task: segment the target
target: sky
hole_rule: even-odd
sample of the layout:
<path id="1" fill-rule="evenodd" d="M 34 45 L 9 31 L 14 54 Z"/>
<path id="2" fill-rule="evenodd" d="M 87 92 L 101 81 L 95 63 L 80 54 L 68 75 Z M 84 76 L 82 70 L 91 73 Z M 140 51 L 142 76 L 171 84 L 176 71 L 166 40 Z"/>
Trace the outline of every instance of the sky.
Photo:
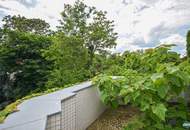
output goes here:
<path id="1" fill-rule="evenodd" d="M 85 3 L 90 6 L 95 6 L 99 10 L 103 10 L 108 12 L 107 18 L 115 21 L 115 30 L 118 34 L 117 47 L 111 51 L 116 52 L 124 52 L 125 50 L 129 50 L 133 51 L 139 49 L 144 49 L 157 46 L 161 44 L 176 44 L 177 46 L 173 49 L 183 55 L 185 54 L 186 34 L 190 26 L 190 0 L 84 0 Z M 60 12 L 64 11 L 63 10 L 64 4 L 73 4 L 75 0 L 0 0 L 0 20 L 6 15 L 15 15 L 19 14 L 24 16 L 28 18 L 40 18 L 44 20 L 50 24 L 53 29 L 59 24 L 58 20 L 61 19 Z M 3 24 L 0 22 L 0 26 Z"/>

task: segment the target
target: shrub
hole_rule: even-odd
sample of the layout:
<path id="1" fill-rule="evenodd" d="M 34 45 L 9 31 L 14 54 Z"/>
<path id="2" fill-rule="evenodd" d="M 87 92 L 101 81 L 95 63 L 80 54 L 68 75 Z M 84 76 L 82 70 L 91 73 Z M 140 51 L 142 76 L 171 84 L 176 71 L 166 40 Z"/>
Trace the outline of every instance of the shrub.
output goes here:
<path id="1" fill-rule="evenodd" d="M 131 130 L 130 127 L 133 126 L 137 128 L 135 130 L 171 130 L 177 130 L 181 129 L 183 121 L 188 120 L 188 112 L 184 97 L 180 96 L 181 93 L 185 91 L 190 82 L 190 65 L 188 61 L 180 63 L 180 59 L 178 54 L 169 50 L 171 46 L 161 46 L 156 48 L 149 51 L 141 52 L 137 53 L 138 58 L 134 59 L 134 54 L 128 54 L 127 61 L 124 66 L 120 67 L 125 69 L 123 69 L 123 76 L 115 77 L 107 75 L 101 75 L 95 78 L 94 81 L 95 85 L 99 88 L 101 93 L 101 97 L 104 103 L 108 105 L 116 108 L 120 105 L 125 105 L 130 104 L 137 107 L 141 112 L 138 118 L 131 124 L 136 123 L 140 125 L 139 128 L 135 125 L 127 125 L 125 129 L 127 130 Z M 138 66 L 134 67 L 132 64 L 136 63 L 137 62 Z M 177 105 L 173 104 L 174 100 Z"/>

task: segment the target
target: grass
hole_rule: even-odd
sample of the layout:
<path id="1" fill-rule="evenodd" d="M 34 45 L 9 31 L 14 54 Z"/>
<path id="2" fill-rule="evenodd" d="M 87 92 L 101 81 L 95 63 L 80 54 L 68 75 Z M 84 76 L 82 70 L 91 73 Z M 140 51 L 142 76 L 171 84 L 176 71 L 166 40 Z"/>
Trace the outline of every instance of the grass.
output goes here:
<path id="1" fill-rule="evenodd" d="M 0 123 L 3 123 L 7 116 L 10 115 L 10 114 L 18 111 L 17 106 L 23 102 L 24 101 L 31 98 L 47 94 L 53 92 L 57 91 L 70 86 L 75 85 L 73 84 L 68 84 L 70 85 L 66 85 L 63 87 L 55 88 L 49 89 L 43 92 L 36 93 L 32 93 L 20 99 L 19 99 L 12 103 L 8 105 L 2 110 L 0 112 Z M 76 82 L 75 84 L 77 84 Z"/>

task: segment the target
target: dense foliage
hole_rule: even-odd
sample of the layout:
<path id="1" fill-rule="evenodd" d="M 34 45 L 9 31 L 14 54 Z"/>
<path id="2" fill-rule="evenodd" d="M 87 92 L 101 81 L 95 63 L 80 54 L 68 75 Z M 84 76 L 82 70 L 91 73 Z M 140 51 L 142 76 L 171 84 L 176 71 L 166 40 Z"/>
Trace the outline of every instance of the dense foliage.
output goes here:
<path id="1" fill-rule="evenodd" d="M 3 42 L 0 45 L 0 76 L 1 78 L 0 83 L 0 87 L 1 97 L 0 102 L 8 100 L 13 100 L 21 97 L 36 89 L 43 89 L 44 85 L 47 80 L 47 78 L 46 78 L 48 66 L 47 67 L 48 61 L 43 58 L 42 55 L 42 49 L 47 48 L 51 43 L 51 42 L 47 37 L 43 36 L 30 34 L 28 33 L 24 33 L 16 31 L 8 31 L 10 32 L 6 32 L 6 35 Z"/>
<path id="2" fill-rule="evenodd" d="M 87 61 L 87 50 L 83 45 L 83 40 L 74 36 L 70 36 L 70 37 L 66 36 L 62 33 L 59 33 L 53 37 L 53 44 L 46 50 L 45 50 L 44 54 L 47 60 L 52 62 L 52 69 L 50 70 L 50 74 L 49 78 L 48 83 L 47 82 L 48 87 L 61 87 L 65 85 L 65 84 L 74 83 L 78 82 L 83 81 L 87 78 L 87 70 L 85 70 L 86 65 Z"/>
<path id="3" fill-rule="evenodd" d="M 171 46 L 167 45 L 163 45 L 153 49 L 149 49 L 145 51 L 131 52 L 126 52 L 123 56 L 125 64 L 116 67 L 118 71 L 114 71 L 110 70 L 107 74 L 101 75 L 95 78 L 95 83 L 99 88 L 101 92 L 102 99 L 106 104 L 116 108 L 120 105 L 125 105 L 130 104 L 136 106 L 141 111 L 141 115 L 133 121 L 126 126 L 125 130 L 172 130 L 182 130 L 182 123 L 188 119 L 188 114 L 187 105 L 183 96 L 180 96 L 187 88 L 190 82 L 190 65 L 188 61 L 180 62 L 180 58 L 178 54 L 169 50 Z M 108 74 L 112 74 L 111 76 Z M 174 104 L 177 103 L 177 105 Z"/>
<path id="4" fill-rule="evenodd" d="M 3 29 L 8 30 L 13 30 L 11 31 L 16 30 L 22 32 L 29 32 L 37 34 L 46 35 L 46 34 L 50 34 L 50 25 L 43 20 L 35 18 L 31 19 L 29 19 L 23 16 L 17 15 L 19 16 L 14 15 L 14 16 L 7 15 L 9 16 L 5 16 L 2 21 L 4 22 L 3 27 Z"/>
<path id="5" fill-rule="evenodd" d="M 50 25 L 43 20 L 36 18 L 28 18 L 18 15 L 11 16 L 9 15 L 4 17 L 2 21 L 3 25 L 0 29 L 0 109 L 1 109 L 8 104 L 26 95 L 36 92 L 42 92 L 50 88 L 61 87 L 61 88 L 69 84 L 83 81 L 88 79 L 110 67 L 107 61 L 107 56 L 108 54 L 105 50 L 116 45 L 115 41 L 117 37 L 114 28 L 113 21 L 108 20 L 106 17 L 106 12 L 96 10 L 96 8 L 87 6 L 81 1 L 77 1 L 72 5 L 65 5 L 62 14 L 61 25 L 54 32 L 50 30 Z"/>

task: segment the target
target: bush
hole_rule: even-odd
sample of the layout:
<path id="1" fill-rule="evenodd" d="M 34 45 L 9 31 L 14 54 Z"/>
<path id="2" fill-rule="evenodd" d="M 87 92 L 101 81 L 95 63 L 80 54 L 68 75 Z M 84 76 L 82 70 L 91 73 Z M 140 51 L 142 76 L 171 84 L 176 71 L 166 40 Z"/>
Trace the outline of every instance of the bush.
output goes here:
<path id="1" fill-rule="evenodd" d="M 131 130 L 130 126 L 134 126 L 140 130 L 177 130 L 182 129 L 182 123 L 186 120 L 188 120 L 188 112 L 187 105 L 184 98 L 180 94 L 185 91 L 190 83 L 190 65 L 188 61 L 180 63 L 180 59 L 178 54 L 169 50 L 171 46 L 161 46 L 154 49 L 143 52 L 137 53 L 138 56 L 133 55 L 136 53 L 128 54 L 126 58 L 126 62 L 124 66 L 120 66 L 123 68 L 123 76 L 115 77 L 107 75 L 101 75 L 95 78 L 94 81 L 95 85 L 97 85 L 101 92 L 101 95 L 103 102 L 110 106 L 117 108 L 120 105 L 124 105 L 130 104 L 138 108 L 141 112 L 138 118 L 132 124 L 136 122 L 141 125 L 139 127 L 135 125 L 127 125 L 126 130 Z M 130 64 L 134 64 L 136 63 L 138 64 L 135 66 Z M 173 104 L 174 100 L 177 105 Z M 135 56 L 137 58 L 132 58 Z"/>

